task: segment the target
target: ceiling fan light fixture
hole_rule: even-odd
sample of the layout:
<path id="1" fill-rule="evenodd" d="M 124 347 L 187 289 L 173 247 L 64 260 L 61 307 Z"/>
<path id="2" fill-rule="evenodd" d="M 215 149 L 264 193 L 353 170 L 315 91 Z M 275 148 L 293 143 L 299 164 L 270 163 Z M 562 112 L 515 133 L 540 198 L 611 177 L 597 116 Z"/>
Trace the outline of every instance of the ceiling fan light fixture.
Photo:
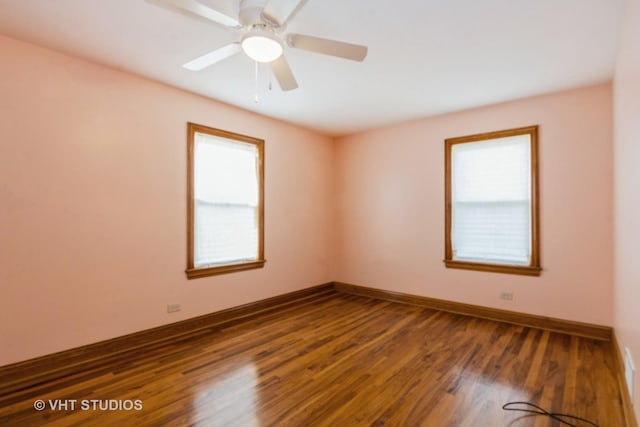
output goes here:
<path id="1" fill-rule="evenodd" d="M 266 63 L 271 62 L 279 58 L 283 52 L 283 46 L 281 41 L 274 35 L 268 31 L 260 29 L 254 29 L 248 33 L 242 38 L 241 45 L 244 52 L 252 59 L 258 62 Z"/>

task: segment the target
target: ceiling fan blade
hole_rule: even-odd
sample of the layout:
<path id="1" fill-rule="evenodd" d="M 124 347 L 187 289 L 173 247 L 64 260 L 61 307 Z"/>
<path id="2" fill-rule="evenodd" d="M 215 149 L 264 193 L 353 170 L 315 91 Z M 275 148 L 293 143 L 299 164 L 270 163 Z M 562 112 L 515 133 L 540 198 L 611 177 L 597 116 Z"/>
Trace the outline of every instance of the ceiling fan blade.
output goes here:
<path id="1" fill-rule="evenodd" d="M 205 19 L 226 27 L 237 28 L 241 27 L 238 20 L 210 7 L 200 3 L 195 0 L 146 0 L 146 2 L 175 11 L 186 14 L 190 16 L 194 16 Z"/>
<path id="2" fill-rule="evenodd" d="M 306 4 L 307 0 L 268 0 L 262 11 L 262 18 L 271 24 L 274 24 L 278 26 L 285 26 L 299 11 Z"/>
<path id="3" fill-rule="evenodd" d="M 369 49 L 365 46 L 358 45 L 317 37 L 307 35 L 295 34 L 289 34 L 287 37 L 287 42 L 290 47 L 301 49 L 309 51 L 343 58 L 355 61 L 364 61 Z"/>
<path id="4" fill-rule="evenodd" d="M 233 43 L 210 52 L 182 65 L 182 67 L 192 71 L 198 71 L 210 66 L 220 61 L 241 52 L 241 48 L 239 43 Z"/>
<path id="5" fill-rule="evenodd" d="M 277 60 L 270 62 L 271 69 L 277 80 L 280 86 L 283 91 L 287 91 L 295 89 L 299 86 L 297 83 L 290 67 L 283 54 Z"/>

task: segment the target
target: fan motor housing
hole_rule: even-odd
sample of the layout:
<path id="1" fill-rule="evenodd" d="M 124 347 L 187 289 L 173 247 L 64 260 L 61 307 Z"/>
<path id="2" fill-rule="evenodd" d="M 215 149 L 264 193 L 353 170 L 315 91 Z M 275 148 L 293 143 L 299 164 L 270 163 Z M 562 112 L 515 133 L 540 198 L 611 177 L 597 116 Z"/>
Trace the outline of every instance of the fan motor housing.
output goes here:
<path id="1" fill-rule="evenodd" d="M 239 13 L 239 21 L 243 26 L 247 27 L 251 27 L 258 24 L 265 24 L 262 18 L 262 11 L 265 5 L 265 0 L 242 0 L 240 4 Z"/>

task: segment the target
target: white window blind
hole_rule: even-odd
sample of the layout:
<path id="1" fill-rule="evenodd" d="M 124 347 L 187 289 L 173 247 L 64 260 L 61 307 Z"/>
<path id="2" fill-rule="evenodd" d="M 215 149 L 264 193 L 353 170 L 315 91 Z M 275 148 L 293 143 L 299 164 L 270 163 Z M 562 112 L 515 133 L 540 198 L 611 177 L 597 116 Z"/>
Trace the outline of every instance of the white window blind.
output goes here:
<path id="1" fill-rule="evenodd" d="M 452 146 L 452 246 L 454 259 L 478 262 L 523 265 L 529 264 L 532 250 L 531 225 L 531 147 L 529 135 L 519 135 L 484 141 L 456 144 Z"/>
<path id="2" fill-rule="evenodd" d="M 256 145 L 233 141 L 221 137 L 195 132 L 194 169 L 194 261 L 195 267 L 223 264 L 258 259 L 258 206 L 259 198 L 258 163 L 258 153 Z"/>

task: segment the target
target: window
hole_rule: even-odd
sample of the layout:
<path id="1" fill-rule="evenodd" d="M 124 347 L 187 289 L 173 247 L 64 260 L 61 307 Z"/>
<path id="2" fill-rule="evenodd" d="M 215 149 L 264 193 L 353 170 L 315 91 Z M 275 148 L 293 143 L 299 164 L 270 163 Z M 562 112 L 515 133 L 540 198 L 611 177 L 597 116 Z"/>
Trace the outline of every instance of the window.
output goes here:
<path id="1" fill-rule="evenodd" d="M 529 275 L 539 275 L 541 270 L 539 255 L 537 135 L 538 126 L 522 128 L 448 139 L 445 142 L 445 267 Z"/>
<path id="2" fill-rule="evenodd" d="M 189 123 L 188 128 L 188 266 L 186 272 L 189 279 L 260 267 L 264 265 L 264 158 L 264 141 L 229 132 Z"/>

